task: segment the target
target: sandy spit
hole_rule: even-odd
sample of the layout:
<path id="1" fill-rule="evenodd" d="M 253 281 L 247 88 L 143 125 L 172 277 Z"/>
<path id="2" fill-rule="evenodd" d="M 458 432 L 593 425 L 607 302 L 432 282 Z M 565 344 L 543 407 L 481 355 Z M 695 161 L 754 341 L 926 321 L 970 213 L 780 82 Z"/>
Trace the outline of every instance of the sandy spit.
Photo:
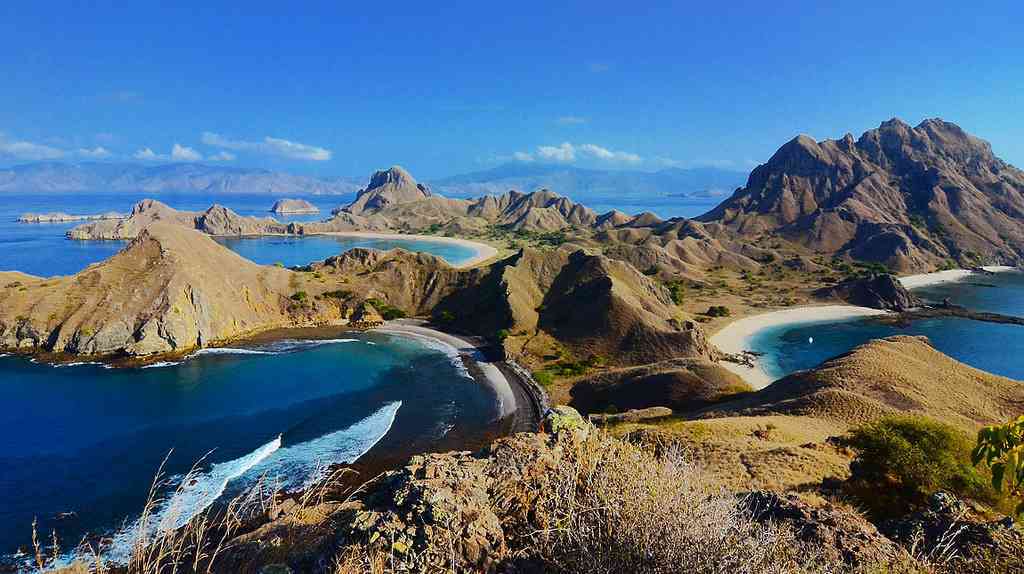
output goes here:
<path id="1" fill-rule="evenodd" d="M 453 266 L 457 268 L 464 268 L 471 267 L 495 257 L 498 253 L 497 249 L 487 244 L 460 238 L 414 234 L 401 234 L 351 231 L 343 232 L 324 232 L 319 235 L 324 235 L 372 239 L 409 240 L 419 240 L 440 243 L 446 243 L 458 245 L 475 250 L 475 256 L 464 262 Z"/>
<path id="2" fill-rule="evenodd" d="M 803 306 L 766 313 L 740 319 L 727 325 L 711 337 L 711 343 L 723 352 L 732 354 L 752 350 L 750 340 L 761 330 L 782 325 L 794 325 L 808 323 L 838 321 L 883 314 L 886 312 L 870 308 L 845 305 L 826 305 L 824 306 Z M 721 365 L 740 376 L 755 389 L 761 389 L 772 383 L 774 379 L 765 372 L 760 364 L 750 367 L 722 360 Z"/>
<path id="3" fill-rule="evenodd" d="M 416 338 L 425 338 L 430 339 L 441 344 L 462 356 L 467 356 L 473 361 L 483 374 L 483 380 L 477 379 L 478 382 L 487 386 L 495 392 L 498 411 L 498 418 L 503 418 L 515 412 L 518 406 L 510 382 L 496 365 L 488 360 L 483 353 L 474 343 L 454 335 L 426 327 L 420 321 L 408 319 L 400 319 L 387 322 L 385 326 L 372 329 L 376 332 Z"/>
<path id="4" fill-rule="evenodd" d="M 975 274 L 975 271 L 964 269 L 953 269 L 943 271 L 912 275 L 899 278 L 900 282 L 908 289 L 912 289 L 929 285 L 963 280 Z M 1018 271 L 1018 268 L 1010 266 L 984 266 L 980 268 L 990 273 Z"/>

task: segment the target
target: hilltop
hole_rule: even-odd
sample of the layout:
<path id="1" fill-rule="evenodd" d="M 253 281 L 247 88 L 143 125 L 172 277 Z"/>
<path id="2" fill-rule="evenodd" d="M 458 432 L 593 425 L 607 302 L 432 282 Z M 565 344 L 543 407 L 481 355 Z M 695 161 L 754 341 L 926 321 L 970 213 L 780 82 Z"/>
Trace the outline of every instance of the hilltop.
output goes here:
<path id="1" fill-rule="evenodd" d="M 1024 172 L 998 159 L 986 142 L 941 119 L 928 119 L 914 128 L 895 118 L 855 138 L 849 134 L 838 140 L 817 141 L 802 134 L 782 146 L 767 162 L 752 171 L 746 185 L 698 220 L 721 225 L 753 241 L 762 236 L 782 239 L 813 253 L 881 263 L 897 271 L 929 270 L 952 263 L 964 267 L 993 263 L 1017 264 L 1024 260 Z"/>

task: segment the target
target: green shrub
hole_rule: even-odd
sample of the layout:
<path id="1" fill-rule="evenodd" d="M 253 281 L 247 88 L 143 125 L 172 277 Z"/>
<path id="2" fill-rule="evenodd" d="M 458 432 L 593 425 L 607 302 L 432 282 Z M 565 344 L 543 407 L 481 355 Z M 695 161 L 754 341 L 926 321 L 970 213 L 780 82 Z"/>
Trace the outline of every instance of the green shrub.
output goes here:
<path id="1" fill-rule="evenodd" d="M 334 291 L 329 291 L 322 294 L 323 297 L 328 298 L 338 299 L 345 300 L 349 299 L 353 294 L 351 291 L 345 290 L 332 290 Z"/>
<path id="2" fill-rule="evenodd" d="M 972 442 L 966 434 L 954 427 L 924 417 L 914 416 L 891 416 L 854 429 L 841 442 L 856 451 L 856 457 L 850 467 L 851 475 L 845 486 L 848 493 L 862 504 L 871 516 L 877 519 L 897 517 L 924 506 L 931 495 L 939 491 L 950 491 L 960 496 L 994 504 L 1000 499 L 987 483 L 986 477 L 973 466 L 971 459 Z"/>
<path id="3" fill-rule="evenodd" d="M 390 320 L 406 317 L 406 313 L 401 309 L 393 306 L 377 298 L 372 298 L 367 300 L 380 314 L 383 319 Z"/>
<path id="4" fill-rule="evenodd" d="M 550 386 L 554 380 L 554 376 L 548 371 L 541 370 L 533 373 L 533 377 L 537 383 L 545 387 Z"/>
<path id="5" fill-rule="evenodd" d="M 731 312 L 729 308 L 724 306 L 719 305 L 717 306 L 710 306 L 704 314 L 711 317 L 727 317 L 731 315 Z"/>
<path id="6" fill-rule="evenodd" d="M 495 338 L 500 342 L 505 341 L 511 334 L 508 329 L 501 329 L 496 332 Z"/>
<path id="7" fill-rule="evenodd" d="M 448 310 L 441 310 L 437 315 L 437 320 L 442 323 L 449 324 L 454 322 L 456 318 L 452 312 Z"/>
<path id="8" fill-rule="evenodd" d="M 297 302 L 305 302 L 308 298 L 308 294 L 304 291 L 297 291 L 290 296 L 290 299 Z"/>
<path id="9" fill-rule="evenodd" d="M 685 299 L 686 290 L 686 286 L 685 282 L 679 280 L 676 280 L 665 283 L 673 301 L 677 305 L 682 305 Z"/>
<path id="10" fill-rule="evenodd" d="M 1017 504 L 1013 511 L 1017 514 L 1024 514 L 1024 414 L 1015 420 L 1002 425 L 991 425 L 979 431 L 976 446 L 972 453 L 972 463 L 977 464 L 983 462 L 992 470 L 992 484 L 998 491 L 1007 493 L 1010 497 L 1016 499 Z"/>

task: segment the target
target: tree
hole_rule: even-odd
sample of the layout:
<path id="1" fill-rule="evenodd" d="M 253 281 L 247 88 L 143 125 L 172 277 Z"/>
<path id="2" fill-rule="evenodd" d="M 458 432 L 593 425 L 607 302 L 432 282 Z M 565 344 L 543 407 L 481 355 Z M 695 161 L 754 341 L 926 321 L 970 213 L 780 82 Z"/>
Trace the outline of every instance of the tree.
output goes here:
<path id="1" fill-rule="evenodd" d="M 1001 492 L 1005 492 L 1020 501 L 1015 510 L 1016 514 L 1024 514 L 1024 414 L 1015 420 L 999 425 L 988 426 L 979 431 L 976 446 L 971 454 L 974 465 L 983 462 L 991 468 L 993 488 Z"/>

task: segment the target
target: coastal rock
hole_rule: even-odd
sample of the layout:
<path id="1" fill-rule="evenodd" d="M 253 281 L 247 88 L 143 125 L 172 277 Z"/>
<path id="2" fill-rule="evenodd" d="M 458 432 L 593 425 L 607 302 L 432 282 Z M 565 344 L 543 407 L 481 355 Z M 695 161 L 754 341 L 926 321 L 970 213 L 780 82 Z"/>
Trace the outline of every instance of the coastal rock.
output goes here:
<path id="1" fill-rule="evenodd" d="M 307 201 L 302 199 L 282 199 L 275 202 L 270 211 L 274 213 L 283 214 L 312 214 L 319 213 L 319 208 Z"/>
<path id="2" fill-rule="evenodd" d="M 722 225 L 747 236 L 769 235 L 795 242 L 818 253 L 879 262 L 896 271 L 927 271 L 952 260 L 968 268 L 983 262 L 1015 264 L 1024 260 L 1024 172 L 998 159 L 987 142 L 972 136 L 953 123 L 929 118 L 914 128 L 895 118 L 855 139 L 850 134 L 839 140 L 816 141 L 802 134 L 781 147 L 766 163 L 754 169 L 746 185 L 698 220 Z"/>
<path id="3" fill-rule="evenodd" d="M 834 286 L 818 290 L 813 294 L 819 298 L 830 299 L 839 299 L 854 305 L 886 310 L 903 311 L 921 305 L 921 300 L 904 287 L 898 278 L 890 274 L 874 274 L 868 277 L 851 279 Z"/>

